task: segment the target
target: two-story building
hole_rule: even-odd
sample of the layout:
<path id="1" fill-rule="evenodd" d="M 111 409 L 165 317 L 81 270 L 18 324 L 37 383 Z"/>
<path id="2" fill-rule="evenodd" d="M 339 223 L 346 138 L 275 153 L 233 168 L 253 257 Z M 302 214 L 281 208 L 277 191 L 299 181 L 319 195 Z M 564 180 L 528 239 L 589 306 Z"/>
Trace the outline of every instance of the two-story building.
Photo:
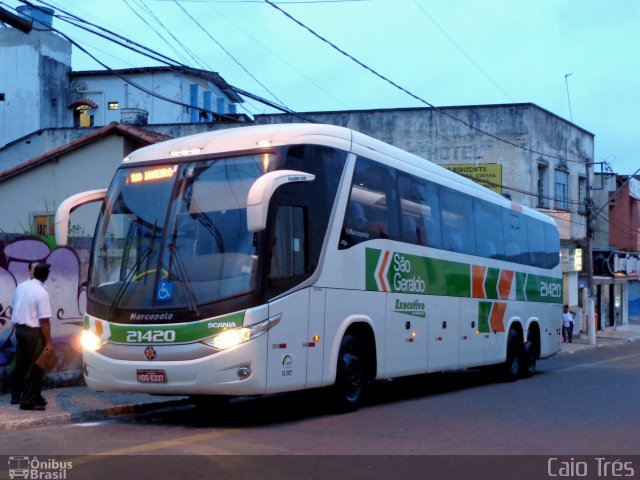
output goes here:
<path id="1" fill-rule="evenodd" d="M 640 260 L 640 179 L 609 173 L 597 174 L 594 187 L 595 217 L 594 261 L 595 310 L 598 315 L 598 326 L 602 328 L 634 322 L 640 322 L 640 282 L 637 277 Z"/>

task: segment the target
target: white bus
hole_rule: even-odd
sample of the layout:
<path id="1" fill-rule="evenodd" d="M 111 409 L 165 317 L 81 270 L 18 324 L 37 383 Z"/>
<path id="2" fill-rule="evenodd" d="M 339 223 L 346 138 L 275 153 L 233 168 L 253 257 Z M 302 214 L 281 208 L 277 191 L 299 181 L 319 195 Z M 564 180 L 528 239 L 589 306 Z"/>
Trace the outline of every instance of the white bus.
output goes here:
<path id="1" fill-rule="evenodd" d="M 100 391 L 123 391 L 222 397 L 266 394 L 329 386 L 337 404 L 347 410 L 359 406 L 367 384 L 372 380 L 498 364 L 510 380 L 533 375 L 537 359 L 552 356 L 560 350 L 562 287 L 557 226 L 548 216 L 514 203 L 477 184 L 428 161 L 352 130 L 329 125 L 291 124 L 236 128 L 179 138 L 142 148 L 124 159 L 109 188 L 75 195 L 60 205 L 56 219 L 58 245 L 66 243 L 69 212 L 81 204 L 104 199 L 91 252 L 83 335 L 84 374 L 88 387 Z"/>

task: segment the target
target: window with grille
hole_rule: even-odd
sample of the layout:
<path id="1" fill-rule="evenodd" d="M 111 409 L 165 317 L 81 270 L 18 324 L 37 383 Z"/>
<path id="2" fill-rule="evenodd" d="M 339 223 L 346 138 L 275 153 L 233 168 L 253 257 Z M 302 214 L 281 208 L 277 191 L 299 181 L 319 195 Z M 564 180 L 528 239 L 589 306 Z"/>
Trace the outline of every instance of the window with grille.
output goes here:
<path id="1" fill-rule="evenodd" d="M 40 214 L 33 214 L 33 233 L 39 235 L 54 235 L 54 215 Z"/>
<path id="2" fill-rule="evenodd" d="M 555 172 L 555 209 L 560 210 L 569 210 L 568 205 L 569 205 L 568 190 L 568 172 L 559 170 Z"/>

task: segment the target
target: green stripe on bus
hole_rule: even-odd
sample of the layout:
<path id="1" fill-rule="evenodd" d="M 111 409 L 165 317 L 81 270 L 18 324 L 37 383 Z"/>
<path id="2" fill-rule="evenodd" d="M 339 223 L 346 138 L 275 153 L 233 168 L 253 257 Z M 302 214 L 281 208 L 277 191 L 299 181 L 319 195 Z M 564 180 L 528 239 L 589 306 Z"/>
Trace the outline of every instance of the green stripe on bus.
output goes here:
<path id="1" fill-rule="evenodd" d="M 521 301 L 525 301 L 526 299 L 525 290 L 525 286 L 527 274 L 520 272 L 516 272 L 516 300 Z"/>
<path id="2" fill-rule="evenodd" d="M 500 273 L 500 269 L 494 268 L 488 268 L 486 275 L 484 286 L 485 291 L 487 299 L 499 299 L 498 291 L 497 287 L 499 279 Z"/>
<path id="3" fill-rule="evenodd" d="M 493 302 L 484 302 L 480 301 L 478 305 L 478 331 L 485 333 L 490 333 L 489 319 Z"/>
<path id="4" fill-rule="evenodd" d="M 461 297 L 466 298 L 471 297 L 472 281 L 471 264 L 419 256 L 387 250 L 365 248 L 365 288 L 370 291 L 388 291 L 392 293 L 403 293 Z M 515 300 L 522 301 L 553 303 L 562 303 L 562 280 L 558 278 L 515 272 Z M 494 300 L 499 300 L 498 286 L 501 269 L 488 267 L 484 283 L 486 298 Z"/>
<path id="5" fill-rule="evenodd" d="M 109 323 L 110 334 L 109 341 L 116 343 L 135 344 L 192 343 L 212 336 L 226 329 L 243 326 L 244 311 L 214 318 L 191 323 L 179 324 L 133 325 L 115 324 Z"/>

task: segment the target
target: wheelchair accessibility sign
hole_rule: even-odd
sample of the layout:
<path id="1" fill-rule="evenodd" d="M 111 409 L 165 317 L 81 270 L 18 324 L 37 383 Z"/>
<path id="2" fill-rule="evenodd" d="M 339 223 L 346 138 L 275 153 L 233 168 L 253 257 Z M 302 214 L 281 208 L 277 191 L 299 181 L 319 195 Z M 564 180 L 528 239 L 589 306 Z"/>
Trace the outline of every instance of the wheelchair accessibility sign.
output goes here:
<path id="1" fill-rule="evenodd" d="M 173 289 L 174 285 L 172 281 L 163 280 L 158 283 L 156 294 L 156 301 L 169 301 L 173 300 Z"/>

